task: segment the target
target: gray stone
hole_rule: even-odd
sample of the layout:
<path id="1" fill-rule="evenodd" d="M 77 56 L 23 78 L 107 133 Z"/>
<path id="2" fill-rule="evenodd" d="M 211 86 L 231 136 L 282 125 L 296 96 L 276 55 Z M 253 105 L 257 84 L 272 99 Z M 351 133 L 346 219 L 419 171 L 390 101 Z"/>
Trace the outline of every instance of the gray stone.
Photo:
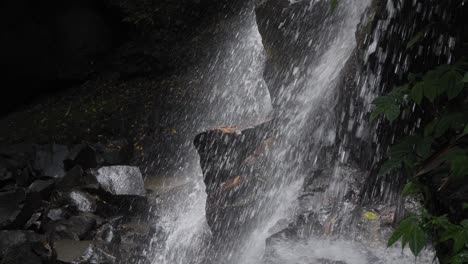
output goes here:
<path id="1" fill-rule="evenodd" d="M 69 151 L 67 146 L 55 144 L 49 144 L 51 145 L 36 146 L 36 156 L 34 164 L 37 169 L 41 170 L 44 175 L 58 178 L 63 177 L 65 173 L 64 169 L 63 162 Z"/>
<path id="2" fill-rule="evenodd" d="M 65 240 L 63 239 L 72 240 L 77 240 L 84 239 L 90 236 L 90 232 L 95 228 L 98 222 L 99 218 L 92 214 L 87 213 L 83 213 L 83 215 L 73 216 L 68 219 L 55 222 L 49 223 L 45 226 L 48 234 L 52 240 Z"/>
<path id="3" fill-rule="evenodd" d="M 95 212 L 96 210 L 96 201 L 94 197 L 93 197 L 89 194 L 82 191 L 76 190 L 72 191 L 68 194 L 68 199 L 70 203 L 71 206 L 77 210 L 83 212 Z"/>
<path id="4" fill-rule="evenodd" d="M 25 200 L 25 194 L 23 190 L 21 189 L 17 189 L 12 191 L 4 192 L 0 193 L 0 226 L 2 226 L 8 224 L 21 208 L 20 206 L 21 202 Z"/>
<path id="5" fill-rule="evenodd" d="M 28 228 L 34 227 L 35 229 L 39 229 L 41 224 L 41 222 L 39 220 L 42 215 L 42 213 L 37 212 L 39 213 L 34 213 L 31 217 L 27 222 L 24 227 L 26 229 L 30 229 Z"/>
<path id="6" fill-rule="evenodd" d="M 65 219 L 64 218 L 65 211 L 61 208 L 52 208 L 54 209 L 50 209 L 47 213 L 47 218 L 53 221 L 57 221 Z"/>
<path id="7" fill-rule="evenodd" d="M 80 165 L 76 165 L 66 173 L 66 174 L 57 184 L 57 189 L 66 190 L 75 189 L 73 188 L 86 186 L 89 187 L 93 187 L 93 186 L 93 185 L 97 185 L 96 179 L 91 175 L 84 173 L 84 172 Z M 98 186 L 94 186 L 96 188 Z"/>
<path id="8" fill-rule="evenodd" d="M 95 228 L 97 221 L 97 217 L 91 214 L 83 214 L 85 215 L 74 216 L 70 217 L 66 222 L 65 224 L 68 228 L 70 230 L 81 238 L 84 238 L 89 232 Z"/>
<path id="9" fill-rule="evenodd" d="M 42 260 L 40 256 L 34 252 L 33 247 L 32 249 L 31 244 L 27 243 L 22 243 L 24 244 L 15 245 L 10 247 L 6 252 L 1 262 L 1 264 L 42 264 Z"/>
<path id="10" fill-rule="evenodd" d="M 138 167 L 126 166 L 111 166 L 99 168 L 96 173 L 96 178 L 102 189 L 112 194 L 117 195 L 128 195 L 145 196 L 146 192 L 144 186 L 143 178 L 141 173 Z"/>
<path id="11" fill-rule="evenodd" d="M 0 258 L 1 260 L 6 253 L 8 249 L 9 248 L 14 246 L 19 245 L 28 241 L 30 242 L 39 241 L 43 240 L 45 238 L 41 235 L 37 234 L 32 231 L 20 230 L 3 230 L 5 231 L 0 231 Z"/>
<path id="12" fill-rule="evenodd" d="M 88 145 L 83 143 L 73 147 L 68 156 L 63 161 L 64 167 L 66 171 L 67 171 L 78 165 L 82 167 L 84 171 L 91 168 L 96 168 L 98 164 L 97 157 L 95 149 Z"/>
<path id="13" fill-rule="evenodd" d="M 54 179 L 50 179 L 48 180 L 37 180 L 32 183 L 28 188 L 26 191 L 26 194 L 35 193 L 39 193 L 43 200 L 44 199 L 48 199 L 53 189 L 55 184 L 55 180 Z"/>
<path id="14" fill-rule="evenodd" d="M 111 224 L 107 223 L 97 229 L 95 237 L 96 240 L 105 242 L 110 243 L 116 239 L 116 232 L 114 228 Z"/>

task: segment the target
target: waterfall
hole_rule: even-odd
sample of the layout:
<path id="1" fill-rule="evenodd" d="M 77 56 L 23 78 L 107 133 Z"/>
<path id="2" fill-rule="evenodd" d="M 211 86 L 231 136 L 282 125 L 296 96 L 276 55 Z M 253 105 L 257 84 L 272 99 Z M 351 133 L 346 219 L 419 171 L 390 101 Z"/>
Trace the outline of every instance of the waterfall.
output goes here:
<path id="1" fill-rule="evenodd" d="M 207 41 L 208 53 L 185 79 L 190 91 L 184 96 L 191 104 L 181 116 L 182 126 L 177 128 L 180 142 L 176 147 L 178 160 L 171 173 L 177 174 L 183 183 L 156 198 L 161 216 L 157 225 L 164 230 L 162 235 L 155 237 L 150 254 L 154 256 L 153 264 L 204 263 L 249 264 L 346 263 L 350 264 L 375 263 L 414 263 L 408 251 L 397 253 L 373 242 L 357 232 L 353 222 L 356 213 L 364 210 L 346 196 L 360 184 L 357 179 L 362 172 L 347 163 L 348 154 L 336 139 L 337 127 L 342 120 L 337 120 L 336 108 L 339 82 L 345 73 L 346 65 L 356 48 L 356 30 L 371 0 L 341 0 L 336 10 L 330 10 L 328 1 L 293 1 L 287 5 L 299 9 L 301 16 L 291 16 L 288 23 L 305 23 L 297 20 L 308 19 L 315 22 L 312 30 L 283 31 L 291 53 L 270 55 L 264 74 L 264 54 L 261 37 L 255 20 L 254 1 L 242 1 L 213 28 L 207 28 L 206 33 L 201 33 L 201 41 Z M 254 130 L 260 145 L 271 139 L 272 145 L 261 153 L 250 171 L 261 183 L 251 189 L 252 198 L 239 213 L 230 213 L 232 218 L 245 225 L 240 228 L 225 219 L 214 220 L 227 225 L 217 228 L 227 230 L 212 234 L 205 213 L 210 205 L 206 203 L 211 191 L 203 182 L 204 173 L 198 164 L 199 160 L 192 145 L 194 134 L 218 127 L 235 127 L 240 136 Z M 291 238 L 287 231 L 291 223 L 297 222 L 297 217 L 304 217 L 309 229 L 311 211 L 317 224 L 314 230 L 297 229 L 300 239 Z M 324 191 L 311 194 L 304 190 L 304 180 L 312 180 L 315 187 Z M 209 165 L 214 168 L 226 166 L 235 150 L 230 150 L 220 159 L 223 163 Z M 249 143 L 242 142 L 231 145 L 240 148 Z M 261 1 L 258 5 L 266 5 L 270 1 Z M 264 130 L 271 130 L 266 139 Z M 267 46 L 268 39 L 264 36 L 263 43 Z M 298 199 L 300 195 L 313 198 Z M 266 83 L 271 95 L 266 93 Z M 266 126 L 257 125 L 269 121 Z M 320 174 L 322 169 L 328 172 Z M 372 229 L 376 224 L 370 223 Z"/>

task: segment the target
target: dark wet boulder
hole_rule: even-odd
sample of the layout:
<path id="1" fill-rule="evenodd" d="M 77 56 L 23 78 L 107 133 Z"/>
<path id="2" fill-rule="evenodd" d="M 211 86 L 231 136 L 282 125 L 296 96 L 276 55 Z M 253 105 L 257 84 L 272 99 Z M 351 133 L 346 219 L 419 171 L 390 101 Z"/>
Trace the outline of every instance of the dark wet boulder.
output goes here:
<path id="1" fill-rule="evenodd" d="M 43 204 L 40 194 L 36 193 L 29 193 L 26 198 L 10 216 L 9 220 L 6 224 L 5 228 L 10 229 L 14 229 L 23 228 L 28 222 L 31 218 L 33 214 L 40 210 Z"/>
<path id="2" fill-rule="evenodd" d="M 96 202 L 96 198 L 89 194 L 85 192 L 77 190 L 76 190 L 69 192 L 67 195 L 68 201 L 71 207 L 76 210 L 82 212 L 95 212 L 97 207 Z"/>
<path id="3" fill-rule="evenodd" d="M 27 187 L 33 180 L 33 174 L 27 169 L 29 168 L 23 168 L 21 169 L 17 169 L 15 173 L 14 174 L 15 181 L 17 186 Z"/>
<path id="4" fill-rule="evenodd" d="M 53 209 L 49 209 L 46 214 L 47 219 L 51 220 L 52 221 L 57 221 L 65 219 L 65 215 L 66 213 L 64 209 L 62 208 L 51 208 Z"/>
<path id="5" fill-rule="evenodd" d="M 62 239 L 77 240 L 84 239 L 90 236 L 90 232 L 95 229 L 95 228 L 101 220 L 98 216 L 92 214 L 86 213 L 88 214 L 83 213 L 82 215 L 74 216 L 70 217 L 69 219 L 52 222 L 47 223 L 45 227 L 47 233 L 52 240 L 64 240 Z"/>
<path id="6" fill-rule="evenodd" d="M 53 179 L 46 179 L 42 180 L 37 180 L 32 183 L 27 189 L 26 191 L 26 195 L 34 194 L 38 194 L 42 199 L 47 200 L 53 190 L 55 186 L 55 180 Z"/>
<path id="7" fill-rule="evenodd" d="M 28 221 L 35 212 L 42 206 L 40 194 L 36 193 L 31 193 L 26 195 L 23 189 L 16 189 L 6 192 L 0 193 L 0 227 L 10 229 L 23 228 Z"/>
<path id="8" fill-rule="evenodd" d="M 108 167 L 103 167 L 97 170 L 94 174 L 98 183 L 103 190 L 114 195 L 124 195 L 145 196 L 146 194 L 142 175 L 138 167 L 126 166 L 110 166 Z"/>
<path id="9" fill-rule="evenodd" d="M 97 182 L 94 176 L 88 173 L 84 172 L 81 166 L 77 165 L 70 169 L 63 178 L 58 181 L 57 185 L 57 189 L 62 190 L 70 190 L 78 187 L 97 188 Z"/>
<path id="10" fill-rule="evenodd" d="M 0 231 L 0 259 L 2 259 L 10 248 L 28 242 L 33 242 L 40 241 L 44 240 L 44 236 L 38 234 L 33 232 L 34 231 L 18 230 L 2 230 L 4 231 Z"/>
<path id="11" fill-rule="evenodd" d="M 98 158 L 95 149 L 88 144 L 83 143 L 73 147 L 69 154 L 63 161 L 64 167 L 66 171 L 67 171 L 78 165 L 84 170 L 92 168 L 96 168 L 98 165 Z"/>
<path id="12" fill-rule="evenodd" d="M 37 212 L 37 213 L 32 214 L 30 218 L 26 223 L 24 227 L 26 229 L 39 230 L 41 226 L 41 222 L 40 218 L 42 217 L 42 213 L 41 212 Z"/>
<path id="13" fill-rule="evenodd" d="M 1 262 L 1 264 L 42 264 L 42 260 L 41 256 L 34 251 L 30 243 L 22 243 L 24 244 L 15 245 L 9 248 L 8 249 L 5 254 Z"/>
<path id="14" fill-rule="evenodd" d="M 144 253 L 145 247 L 149 244 L 155 233 L 155 230 L 149 225 L 144 223 L 131 222 L 120 225 L 117 229 L 120 240 L 119 248 L 120 254 L 121 259 L 128 261 L 126 263 L 130 263 L 131 259 L 143 259 L 143 262 L 146 257 Z"/>
<path id="15" fill-rule="evenodd" d="M 69 153 L 68 147 L 64 145 L 52 144 L 48 145 L 35 145 L 35 156 L 34 165 L 36 169 L 42 172 L 42 175 L 59 178 L 64 176 L 64 170 L 63 161 Z"/>
<path id="16" fill-rule="evenodd" d="M 261 171 L 262 159 L 268 154 L 268 150 L 274 140 L 273 121 L 255 127 L 241 130 L 228 128 L 221 128 L 208 131 L 199 134 L 195 137 L 194 144 L 198 152 L 207 194 L 206 214 L 208 224 L 216 239 L 231 240 L 226 237 L 240 235 L 245 223 L 254 219 L 256 214 L 251 210 L 255 200 L 262 195 L 264 184 Z M 225 243 L 218 240 L 217 244 Z"/>
<path id="17" fill-rule="evenodd" d="M 0 167 L 0 184 L 3 185 L 7 183 L 7 182 L 11 182 L 14 181 L 13 174 L 10 170 L 9 172 L 5 167 Z"/>
<path id="18" fill-rule="evenodd" d="M 25 193 L 23 189 L 18 189 L 0 193 L 0 226 L 3 226 L 11 224 L 11 221 L 15 219 L 21 209 L 21 203 L 26 199 Z"/>
<path id="19" fill-rule="evenodd" d="M 95 240 L 104 242 L 109 243 L 114 242 L 117 238 L 118 235 L 115 229 L 110 223 L 106 223 L 97 229 L 95 236 Z"/>

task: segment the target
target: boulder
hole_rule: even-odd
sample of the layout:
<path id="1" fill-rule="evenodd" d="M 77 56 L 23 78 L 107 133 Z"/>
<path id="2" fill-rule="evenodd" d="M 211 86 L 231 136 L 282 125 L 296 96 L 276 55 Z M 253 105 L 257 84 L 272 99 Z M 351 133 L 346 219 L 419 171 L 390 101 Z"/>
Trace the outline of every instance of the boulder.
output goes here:
<path id="1" fill-rule="evenodd" d="M 55 181 L 54 179 L 50 179 L 48 180 L 37 180 L 32 183 L 28 188 L 26 191 L 26 195 L 33 193 L 39 194 L 42 199 L 47 200 L 53 190 L 53 189 L 55 185 Z"/>
<path id="2" fill-rule="evenodd" d="M 63 161 L 64 167 L 66 171 L 67 171 L 78 165 L 84 170 L 92 168 L 96 168 L 98 165 L 98 161 L 95 149 L 89 145 L 83 143 L 73 147 L 69 154 Z"/>
<path id="3" fill-rule="evenodd" d="M 25 229 L 29 229 L 32 228 L 35 230 L 39 230 L 41 225 L 41 221 L 39 219 L 41 218 L 42 214 L 43 213 L 37 212 L 39 213 L 34 213 L 31 217 L 27 222 L 24 227 Z"/>
<path id="4" fill-rule="evenodd" d="M 81 187 L 85 186 L 89 188 L 97 188 L 97 182 L 94 176 L 86 173 L 83 170 L 81 166 L 77 165 L 65 173 L 67 174 L 57 183 L 57 189 L 64 190 L 68 190 L 73 189 L 77 187 Z"/>
<path id="5" fill-rule="evenodd" d="M 48 211 L 46 215 L 48 219 L 53 220 L 51 221 L 56 221 L 63 220 L 64 218 L 65 213 L 64 209 L 60 208 L 53 208 Z"/>
<path id="6" fill-rule="evenodd" d="M 17 169 L 14 177 L 17 185 L 20 186 L 25 187 L 29 185 L 32 181 L 33 180 L 33 176 L 30 172 L 26 166 L 25 168 L 19 169 Z"/>
<path id="7" fill-rule="evenodd" d="M 61 240 L 65 239 L 72 240 L 78 240 L 86 238 L 90 236 L 90 232 L 94 229 L 100 220 L 97 216 L 87 213 L 82 214 L 84 215 L 73 216 L 66 220 L 62 220 L 55 222 L 48 223 L 45 228 L 47 230 L 46 232 L 52 240 Z"/>
<path id="8" fill-rule="evenodd" d="M 25 198 L 25 193 L 23 189 L 17 189 L 9 191 L 0 193 L 0 226 L 4 226 L 10 223 L 12 218 L 15 218 L 15 216 L 21 208 L 21 204 Z"/>
<path id="9" fill-rule="evenodd" d="M 103 167 L 96 171 L 95 174 L 96 179 L 102 189 L 114 195 L 126 195 L 145 196 L 146 194 L 142 175 L 138 167 L 126 166 L 110 166 L 108 167 Z"/>
<path id="10" fill-rule="evenodd" d="M 22 243 L 24 244 L 20 244 L 9 247 L 4 256 L 1 262 L 1 264 L 42 264 L 42 261 L 41 256 L 34 251 L 30 243 Z"/>
<path id="11" fill-rule="evenodd" d="M 31 218 L 33 214 L 37 212 L 41 208 L 43 204 L 41 198 L 41 196 L 37 193 L 29 193 L 24 201 L 10 217 L 9 221 L 6 228 L 10 229 L 23 228 Z"/>
<path id="12" fill-rule="evenodd" d="M 200 163 L 203 174 L 203 179 L 206 186 L 207 197 L 206 212 L 207 222 L 214 236 L 230 241 L 229 236 L 237 236 L 243 227 L 250 226 L 245 222 L 252 221 L 256 213 L 250 211 L 254 203 L 264 191 L 264 183 L 262 175 L 262 159 L 268 155 L 270 146 L 275 141 L 274 130 L 275 121 L 270 121 L 254 127 L 245 129 L 225 128 L 220 128 L 204 132 L 197 135 L 193 141 L 200 157 Z M 224 244 L 218 240 L 217 244 Z M 248 214 L 250 217 L 241 217 Z"/>
<path id="13" fill-rule="evenodd" d="M 55 144 L 51 144 L 49 145 L 39 145 L 35 146 L 35 158 L 34 162 L 35 168 L 41 171 L 43 175 L 52 177 L 59 178 L 64 176 L 64 170 L 63 161 L 66 157 L 69 151 L 67 146 Z"/>
<path id="14" fill-rule="evenodd" d="M 4 259 L 3 258 L 9 249 L 10 248 L 24 243 L 29 241 L 30 242 L 40 241 L 44 239 L 44 236 L 38 234 L 33 232 L 34 231 L 18 230 L 3 230 L 1 231 L 0 232 L 0 259 Z"/>
<path id="15" fill-rule="evenodd" d="M 2 184 L 2 185 L 6 182 L 13 181 L 13 174 L 4 167 L 0 167 L 0 184 Z"/>
<path id="16" fill-rule="evenodd" d="M 114 242 L 112 241 L 116 240 L 117 236 L 115 228 L 110 224 L 108 223 L 106 223 L 96 230 L 95 240 L 104 242 L 109 243 Z"/>
<path id="17" fill-rule="evenodd" d="M 75 191 L 72 191 L 67 195 L 70 205 L 75 209 L 82 212 L 95 212 L 96 210 L 96 199 L 92 196 L 89 194 L 82 191 L 77 190 L 73 190 Z"/>

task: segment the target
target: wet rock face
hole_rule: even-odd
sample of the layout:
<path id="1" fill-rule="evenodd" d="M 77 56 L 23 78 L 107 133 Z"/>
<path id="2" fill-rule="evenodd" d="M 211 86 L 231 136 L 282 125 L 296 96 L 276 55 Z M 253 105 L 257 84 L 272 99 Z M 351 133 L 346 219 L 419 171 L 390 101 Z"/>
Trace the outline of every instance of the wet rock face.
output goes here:
<path id="1" fill-rule="evenodd" d="M 214 244 L 225 245 L 227 249 L 236 243 L 236 239 L 242 236 L 244 230 L 248 229 L 250 223 L 255 220 L 255 212 L 252 212 L 254 202 L 262 193 L 264 186 L 261 176 L 262 157 L 273 143 L 273 134 L 271 128 L 271 123 L 266 123 L 257 127 L 241 130 L 223 128 L 202 133 L 196 136 L 194 143 L 200 156 L 200 160 L 207 192 L 206 216 L 208 224 L 214 235 Z"/>
<path id="2" fill-rule="evenodd" d="M 288 0 L 265 0 L 258 3 L 256 9 L 256 14 L 258 29 L 262 37 L 262 41 L 267 54 L 267 62 L 265 66 L 264 77 L 269 89 L 273 104 L 278 107 L 283 107 L 281 91 L 281 86 L 292 81 L 298 76 L 303 75 L 307 69 L 307 67 L 315 58 L 317 51 L 324 49 L 328 43 L 327 41 L 317 41 L 317 39 L 329 36 L 333 36 L 333 34 L 324 34 L 324 32 L 332 32 L 337 29 L 333 27 L 334 17 L 330 15 L 331 11 L 329 2 L 323 1 L 297 1 L 293 3 Z"/>
<path id="3" fill-rule="evenodd" d="M 65 173 L 62 160 L 54 158 L 49 162 L 41 162 L 32 166 L 35 157 L 53 157 L 56 148 L 26 148 L 33 152 L 23 155 L 8 153 L 8 159 L 1 162 L 2 176 L 0 183 L 0 264 L 24 263 L 29 264 L 66 263 L 137 263 L 136 260 L 148 261 L 143 253 L 153 235 L 153 231 L 146 222 L 142 220 L 143 212 L 149 211 L 142 175 L 139 168 L 125 165 L 103 167 L 99 164 L 116 162 L 116 159 L 100 159 L 100 155 L 104 155 L 111 150 L 86 144 L 75 146 L 67 157 L 61 156 L 74 166 Z M 30 169 L 31 173 L 17 181 L 16 177 L 22 177 L 21 173 L 17 174 L 11 171 Z M 55 169 L 62 166 L 62 171 L 55 175 L 44 175 L 51 168 Z M 56 177 L 61 174 L 65 176 Z"/>

